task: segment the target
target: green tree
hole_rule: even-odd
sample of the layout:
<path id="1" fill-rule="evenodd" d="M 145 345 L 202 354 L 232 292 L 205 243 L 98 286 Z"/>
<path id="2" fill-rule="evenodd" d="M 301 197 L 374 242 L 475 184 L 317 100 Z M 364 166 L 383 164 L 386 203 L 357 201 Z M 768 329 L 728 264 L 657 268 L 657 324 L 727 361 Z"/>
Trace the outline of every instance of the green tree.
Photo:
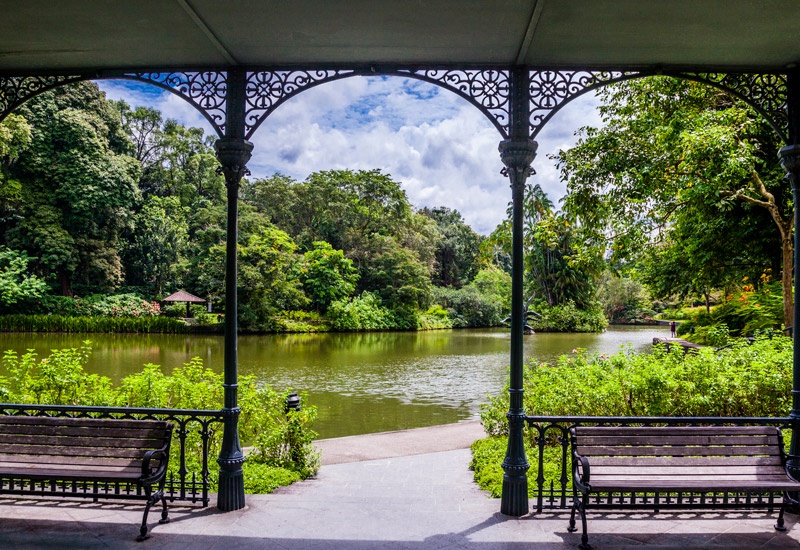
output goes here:
<path id="1" fill-rule="evenodd" d="M 313 248 L 304 254 L 305 262 L 303 280 L 303 287 L 306 295 L 317 310 L 324 313 L 333 301 L 349 298 L 355 290 L 358 279 L 358 273 L 351 260 L 345 258 L 342 250 L 334 250 L 329 243 L 322 241 L 312 243 Z"/>
<path id="2" fill-rule="evenodd" d="M 27 250 L 46 263 L 34 264 L 37 273 L 52 267 L 63 294 L 70 294 L 74 283 L 87 288 L 111 291 L 122 283 L 123 271 L 120 255 L 122 234 L 127 229 L 140 197 L 137 185 L 140 164 L 125 153 L 130 151 L 130 143 L 122 130 L 117 112 L 93 83 L 82 83 L 62 87 L 36 97 L 21 107 L 20 112 L 31 126 L 31 145 L 19 154 L 19 160 L 9 168 L 9 176 L 23 183 L 23 203 L 14 219 L 6 223 L 4 228 L 7 241 L 17 248 Z M 56 253 L 46 249 L 39 249 L 52 257 L 48 258 L 36 251 L 47 240 L 57 241 Z M 44 234 L 51 230 L 57 236 L 51 240 Z M 27 224 L 21 222 L 32 218 L 39 218 Z"/>
<path id="3" fill-rule="evenodd" d="M 462 215 L 458 211 L 444 207 L 424 208 L 419 212 L 436 222 L 440 234 L 435 244 L 436 248 L 435 252 L 436 264 L 432 279 L 433 284 L 440 286 L 447 286 L 459 288 L 473 279 L 479 268 L 479 253 L 481 237 L 464 222 Z"/>
<path id="4" fill-rule="evenodd" d="M 47 292 L 47 283 L 28 271 L 29 258 L 24 252 L 13 250 L 0 245 L 0 308 L 7 311 L 18 303 L 31 301 L 39 298 Z"/>
<path id="5" fill-rule="evenodd" d="M 179 274 L 180 264 L 187 245 L 188 227 L 186 208 L 181 206 L 178 197 L 162 197 L 151 195 L 145 199 L 143 207 L 132 219 L 132 230 L 123 255 L 126 267 L 126 281 L 128 285 L 142 288 L 148 295 L 160 295 L 165 287 L 176 288 L 180 286 Z"/>
<path id="6" fill-rule="evenodd" d="M 775 250 L 780 250 L 778 260 L 782 274 L 785 323 L 792 324 L 792 223 L 790 194 L 776 156 L 780 141 L 763 120 L 742 103 L 727 94 L 703 84 L 664 77 L 654 77 L 617 84 L 601 90 L 603 128 L 582 128 L 577 146 L 557 156 L 568 191 L 564 208 L 598 239 L 606 241 L 613 258 L 633 257 L 664 240 L 668 249 L 679 245 L 686 253 L 679 263 L 670 264 L 681 271 L 652 278 L 661 280 L 696 279 L 695 288 L 724 285 L 718 274 L 724 271 L 733 278 L 752 274 L 756 263 L 762 269 L 774 265 Z M 676 258 L 682 254 L 679 248 L 669 253 L 664 249 L 654 252 Z M 765 235 L 780 246 L 761 247 Z M 720 226 L 726 229 L 724 240 L 720 238 Z"/>

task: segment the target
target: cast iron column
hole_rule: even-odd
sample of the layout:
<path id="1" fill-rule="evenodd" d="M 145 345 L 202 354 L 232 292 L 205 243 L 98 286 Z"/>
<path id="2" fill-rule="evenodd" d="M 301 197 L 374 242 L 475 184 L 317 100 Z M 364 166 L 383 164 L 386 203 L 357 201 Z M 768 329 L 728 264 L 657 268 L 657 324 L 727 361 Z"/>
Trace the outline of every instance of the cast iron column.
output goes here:
<path id="1" fill-rule="evenodd" d="M 226 136 L 215 143 L 216 154 L 221 166 L 220 170 L 224 174 L 227 191 L 227 226 L 225 282 L 224 376 L 223 437 L 218 461 L 220 468 L 218 499 L 218 508 L 223 511 L 237 510 L 245 507 L 245 499 L 242 466 L 245 460 L 238 433 L 238 423 L 240 412 L 238 405 L 238 353 L 237 349 L 238 329 L 237 253 L 238 237 L 238 193 L 242 177 L 248 174 L 246 165 L 251 156 L 253 144 L 244 139 L 245 87 L 245 72 L 232 69 L 228 74 Z"/>
<path id="2" fill-rule="evenodd" d="M 790 414 L 792 421 L 792 429 L 790 449 L 791 454 L 797 456 L 800 449 L 800 384 L 800 336 L 798 332 L 800 328 L 800 309 L 796 300 L 800 294 L 800 231 L 800 211 L 798 187 L 800 183 L 800 146 L 798 142 L 800 127 L 800 76 L 797 69 L 792 69 L 787 75 L 787 101 L 789 126 L 788 131 L 788 144 L 779 151 L 780 162 L 787 174 L 790 181 L 793 195 L 794 213 L 794 260 L 793 264 L 794 280 L 794 301 L 792 326 L 793 349 L 792 408 Z M 796 458 L 789 458 L 787 468 L 796 479 L 800 479 L 800 461 Z"/>
<path id="3" fill-rule="evenodd" d="M 501 502 L 501 513 L 512 516 L 521 516 L 529 513 L 527 472 L 529 468 L 524 447 L 523 368 L 524 309 L 523 216 L 525 182 L 532 172 L 531 164 L 535 158 L 537 143 L 529 138 L 530 127 L 529 74 L 527 68 L 514 68 L 510 75 L 510 131 L 511 138 L 500 143 L 499 151 L 511 184 L 512 194 L 512 274 L 509 412 L 507 414 L 509 429 L 507 453 L 502 465 L 504 472 Z"/>

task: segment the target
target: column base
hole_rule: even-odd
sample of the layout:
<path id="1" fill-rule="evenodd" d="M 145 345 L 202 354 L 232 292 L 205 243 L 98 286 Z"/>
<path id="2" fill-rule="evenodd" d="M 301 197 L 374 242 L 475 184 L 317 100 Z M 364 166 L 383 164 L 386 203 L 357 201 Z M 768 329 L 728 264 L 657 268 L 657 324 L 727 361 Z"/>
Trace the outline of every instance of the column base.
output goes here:
<path id="1" fill-rule="evenodd" d="M 241 467 L 237 470 L 227 471 L 221 468 L 219 476 L 219 488 L 217 505 L 218 509 L 224 512 L 232 511 L 241 509 L 245 507 L 245 497 L 243 475 Z"/>
<path id="2" fill-rule="evenodd" d="M 505 515 L 519 517 L 529 513 L 528 488 L 528 481 L 526 475 L 518 476 L 512 476 L 505 474 L 503 480 L 501 506 L 500 512 Z"/>

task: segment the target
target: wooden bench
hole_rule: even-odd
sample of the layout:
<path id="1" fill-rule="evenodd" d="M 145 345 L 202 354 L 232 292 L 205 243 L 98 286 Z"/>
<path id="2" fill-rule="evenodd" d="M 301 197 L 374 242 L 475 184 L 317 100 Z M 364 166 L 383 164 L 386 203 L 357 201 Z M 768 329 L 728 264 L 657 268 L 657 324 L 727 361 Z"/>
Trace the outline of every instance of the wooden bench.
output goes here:
<path id="1" fill-rule="evenodd" d="M 164 490 L 172 428 L 169 422 L 157 420 L 131 420 L 30 416 L 0 416 L 0 493 L 21 495 L 30 494 L 70 497 L 82 496 L 145 499 L 146 503 L 138 541 L 148 538 L 147 518 L 150 508 L 160 500 L 162 504 L 161 524 L 169 521 Z M 113 493 L 100 493 L 100 487 L 115 486 Z M 134 487 L 127 491 L 119 487 Z"/>
<path id="2" fill-rule="evenodd" d="M 591 505 L 591 494 L 650 495 L 649 502 L 635 503 L 631 497 L 627 506 L 647 507 L 657 510 L 675 504 L 676 496 L 715 493 L 756 494 L 800 492 L 800 484 L 788 476 L 781 432 L 776 426 L 724 426 L 702 427 L 681 426 L 659 427 L 600 427 L 578 426 L 569 429 L 573 454 L 573 485 L 574 499 L 568 531 L 575 532 L 575 511 L 580 514 L 583 532 L 579 548 L 585 550 L 591 548 L 588 542 L 586 511 Z M 784 510 L 790 499 L 785 493 L 775 529 L 784 531 Z M 680 505 L 684 508 L 698 508 L 699 500 L 693 498 Z"/>

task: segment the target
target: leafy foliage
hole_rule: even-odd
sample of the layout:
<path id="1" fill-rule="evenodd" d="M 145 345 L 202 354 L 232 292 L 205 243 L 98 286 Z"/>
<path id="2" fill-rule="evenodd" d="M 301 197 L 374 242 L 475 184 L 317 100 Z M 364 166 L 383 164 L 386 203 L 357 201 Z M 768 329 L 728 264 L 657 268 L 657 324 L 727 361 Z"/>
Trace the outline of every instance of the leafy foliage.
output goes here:
<path id="1" fill-rule="evenodd" d="M 0 395 L 6 402 L 159 408 L 218 409 L 223 400 L 222 375 L 204 367 L 201 358 L 195 358 L 165 375 L 158 365 L 146 364 L 142 371 L 125 377 L 118 387 L 114 387 L 108 377 L 86 373 L 84 368 L 91 352 L 90 341 L 79 349 L 52 350 L 50 355 L 41 359 L 32 350 L 20 356 L 16 352 L 6 351 L 2 362 L 9 376 L 0 380 Z M 246 376 L 239 379 L 240 435 L 245 445 L 254 447 L 245 464 L 245 484 L 248 489 L 269 492 L 275 488 L 315 474 L 319 467 L 319 456 L 310 443 L 316 435 L 310 428 L 316 416 L 316 407 L 304 405 L 301 411 L 284 411 L 285 400 L 289 392 L 281 393 Z M 199 432 L 191 432 L 187 440 L 187 463 L 190 471 L 199 471 L 203 444 Z M 212 434 L 211 453 L 218 453 L 222 434 L 219 429 Z M 176 455 L 170 462 L 170 469 L 177 469 L 179 448 L 177 442 L 172 448 Z M 218 476 L 217 466 L 212 464 L 212 480 Z"/>
<path id="2" fill-rule="evenodd" d="M 579 143 L 572 149 L 560 152 L 557 158 L 569 191 L 563 208 L 594 233 L 595 240 L 606 243 L 612 262 L 631 257 L 645 260 L 645 279 L 654 297 L 701 295 L 708 301 L 711 291 L 724 288 L 746 276 L 754 277 L 767 267 L 782 271 L 784 322 L 791 325 L 791 255 L 791 195 L 776 157 L 780 141 L 765 122 L 735 98 L 707 85 L 665 77 L 631 80 L 601 90 L 603 128 L 581 128 Z"/>
<path id="3" fill-rule="evenodd" d="M 663 346 L 657 346 L 652 354 L 634 353 L 624 349 L 612 355 L 591 355 L 580 349 L 560 357 L 555 364 L 531 362 L 524 371 L 524 410 L 530 415 L 545 416 L 728 416 L 750 417 L 787 415 L 791 407 L 792 339 L 780 336 L 756 338 L 752 346 L 742 339 L 730 347 L 716 352 L 711 348 L 703 348 L 697 353 L 684 354 L 679 347 L 667 352 Z M 480 486 L 498 496 L 504 474 L 499 466 L 507 446 L 507 386 L 504 394 L 495 397 L 482 407 L 481 420 L 489 438 L 473 444 L 473 459 L 471 465 Z M 560 479 L 560 445 L 545 447 L 544 475 L 547 480 Z M 533 456 L 529 436 L 526 440 L 526 454 Z M 538 464 L 533 464 L 529 475 L 538 476 Z"/>
<path id="4" fill-rule="evenodd" d="M 0 245 L 0 310 L 14 311 L 17 304 L 26 304 L 42 297 L 48 288 L 45 281 L 28 272 L 28 264 L 30 260 L 24 252 L 12 250 Z"/>

